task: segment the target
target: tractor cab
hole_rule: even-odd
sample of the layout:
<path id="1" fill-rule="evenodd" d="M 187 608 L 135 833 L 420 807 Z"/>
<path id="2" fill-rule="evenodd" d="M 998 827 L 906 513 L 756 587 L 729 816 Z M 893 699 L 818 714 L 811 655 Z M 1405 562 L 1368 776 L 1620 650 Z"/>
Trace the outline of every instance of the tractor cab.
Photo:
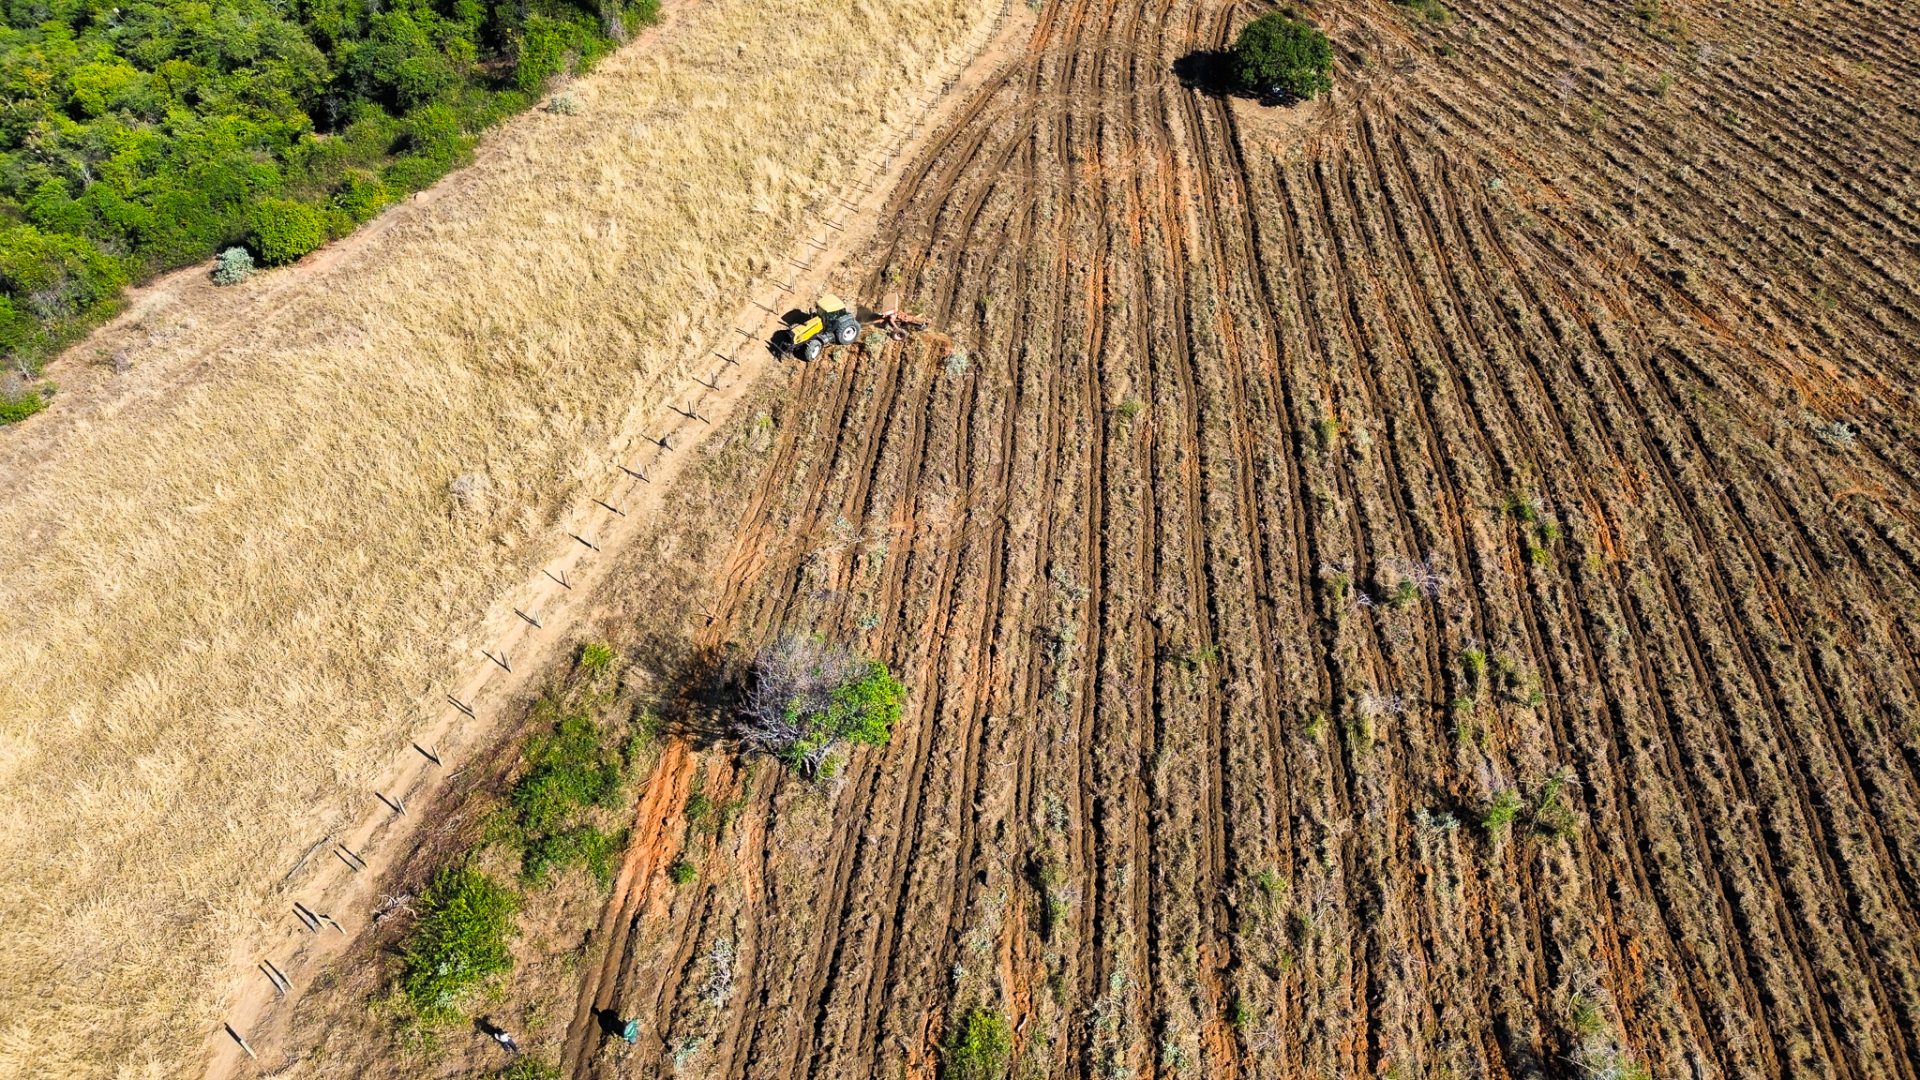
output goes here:
<path id="1" fill-rule="evenodd" d="M 838 297 L 831 294 L 823 294 L 818 297 L 813 315 L 790 328 L 791 351 L 808 362 L 817 359 L 829 342 L 848 346 L 858 339 L 860 331 L 859 320 Z"/>

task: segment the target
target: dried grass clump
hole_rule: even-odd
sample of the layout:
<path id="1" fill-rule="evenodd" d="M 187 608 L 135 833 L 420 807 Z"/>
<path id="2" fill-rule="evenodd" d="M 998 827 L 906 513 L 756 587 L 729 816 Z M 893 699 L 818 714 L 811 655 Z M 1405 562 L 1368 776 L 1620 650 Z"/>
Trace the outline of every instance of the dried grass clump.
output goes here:
<path id="1" fill-rule="evenodd" d="M 111 406 L 0 432 L 0 875 L 0 1075 L 165 1076 L 197 1073 L 230 991 L 258 959 L 242 946 L 285 917 L 292 896 L 277 884 L 314 839 L 364 819 L 372 786 L 480 644 L 483 615 L 511 618 L 507 596 L 548 554 L 579 494 L 678 383 L 762 274 L 858 167 L 844 140 L 792 136 L 823 114 L 854 134 L 906 117 L 915 92 L 951 71 L 999 5 L 987 0 L 707 0 L 570 86 L 584 108 L 578 123 L 532 112 L 490 135 L 472 168 L 314 261 L 241 290 L 209 288 L 153 310 Z M 485 472 L 486 513 L 449 512 L 455 478 Z"/>

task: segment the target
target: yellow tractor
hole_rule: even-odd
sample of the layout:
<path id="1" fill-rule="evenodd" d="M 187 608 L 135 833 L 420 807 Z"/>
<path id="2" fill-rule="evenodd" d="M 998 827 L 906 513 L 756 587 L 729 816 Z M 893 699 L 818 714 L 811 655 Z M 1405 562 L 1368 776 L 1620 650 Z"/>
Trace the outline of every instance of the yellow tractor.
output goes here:
<path id="1" fill-rule="evenodd" d="M 806 361 L 817 360 L 829 342 L 845 345 L 853 344 L 859 337 L 861 325 L 857 316 L 838 298 L 830 294 L 822 294 L 817 300 L 813 315 L 789 328 L 789 347 L 791 352 Z"/>

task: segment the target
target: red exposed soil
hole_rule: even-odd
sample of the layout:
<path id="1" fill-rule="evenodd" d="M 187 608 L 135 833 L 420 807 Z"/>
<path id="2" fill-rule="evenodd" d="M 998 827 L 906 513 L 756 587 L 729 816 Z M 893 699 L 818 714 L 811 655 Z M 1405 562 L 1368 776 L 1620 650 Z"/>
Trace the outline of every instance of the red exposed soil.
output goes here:
<path id="1" fill-rule="evenodd" d="M 1891 5 L 1605 6 L 1462 0 L 1444 23 L 1382 0 L 1315 7 L 1338 46 L 1335 96 L 1285 117 L 1181 83 L 1184 57 L 1223 46 L 1256 8 L 1208 1 L 1046 3 L 1025 51 L 969 96 L 893 192 L 865 292 L 898 287 L 949 336 L 808 365 L 781 394 L 763 469 L 712 491 L 745 511 L 719 572 L 706 641 L 752 644 L 795 628 L 853 641 L 889 662 L 913 690 L 892 742 L 821 787 L 786 776 L 757 786 L 729 840 L 704 856 L 699 889 L 639 920 L 620 889 L 606 925 L 625 939 L 586 980 L 587 1003 L 642 1016 L 649 1039 L 612 1055 L 572 1040 L 565 1064 L 574 1075 L 931 1076 L 957 1017 L 982 1006 L 1009 1018 L 1019 1076 L 1528 1076 L 1563 1075 L 1920 1077 L 1920 545 L 1914 537 L 1920 261 L 1917 21 Z M 1511 823 L 1488 813 L 1505 791 L 1518 801 Z"/>
<path id="2" fill-rule="evenodd" d="M 755 890 L 715 889 L 627 964 L 682 973 L 682 989 L 651 995 L 663 1053 L 708 1076 L 919 1075 L 961 1010 L 982 1004 L 1007 1014 L 1030 1075 L 1540 1075 L 1644 1063 L 1653 1074 L 1915 1076 L 1920 1007 L 1916 697 L 1913 381 L 1920 367 L 1910 54 L 1920 29 L 1892 9 L 1750 5 L 1689 24 L 1591 6 L 1462 3 L 1444 26 L 1382 2 L 1316 9 L 1340 49 L 1334 99 L 1285 115 L 1181 85 L 1175 62 L 1224 44 L 1254 9 L 1178 0 L 1131 4 L 1049 3 L 1025 53 L 972 96 L 895 192 L 869 287 L 899 283 L 967 355 L 910 345 L 805 371 L 730 560 L 719 617 L 737 640 L 797 627 L 852 638 L 890 660 L 916 691 L 894 742 L 818 796 L 782 787 L 754 801 L 755 844 L 709 875 L 757 874 Z M 696 958 L 722 936 L 751 956 L 729 1000 L 700 1001 Z M 1854 85 L 1801 77 L 1793 40 L 1815 41 Z M 1487 832 L 1484 810 L 1509 787 L 1523 804 L 1513 825 Z"/>

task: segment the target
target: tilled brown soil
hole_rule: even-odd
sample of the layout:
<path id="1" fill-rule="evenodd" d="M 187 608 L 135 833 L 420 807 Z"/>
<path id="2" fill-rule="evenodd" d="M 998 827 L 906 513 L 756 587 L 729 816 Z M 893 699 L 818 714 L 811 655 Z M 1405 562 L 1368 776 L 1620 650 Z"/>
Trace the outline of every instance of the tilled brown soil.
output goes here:
<path id="1" fill-rule="evenodd" d="M 765 466 L 727 492 L 744 510 L 701 643 L 752 645 L 786 629 L 846 637 L 890 661 L 913 690 L 895 739 L 819 789 L 790 777 L 757 785 L 739 823 L 668 903 L 617 893 L 606 962 L 591 969 L 566 1067 L 580 1076 L 928 1076 L 958 1015 L 984 1005 L 1013 1022 L 1017 1076 L 1827 1076 L 1920 1077 L 1920 538 L 1914 534 L 1920 358 L 1920 18 L 1890 3 L 1593 4 L 1460 0 L 1444 24 L 1384 1 L 1322 3 L 1312 11 L 1340 51 L 1334 99 L 1282 114 L 1208 92 L 1205 58 L 1260 8 L 1205 0 L 1048 0 L 1026 52 L 972 97 L 895 193 L 866 290 L 900 288 L 954 340 L 850 351 L 804 369 L 778 407 Z M 598 1051 L 588 1005 L 643 1019 L 639 1047 Z M 1504 791 L 1516 802 L 1511 824 L 1484 821 Z M 724 751 L 700 755 L 725 789 Z"/>

